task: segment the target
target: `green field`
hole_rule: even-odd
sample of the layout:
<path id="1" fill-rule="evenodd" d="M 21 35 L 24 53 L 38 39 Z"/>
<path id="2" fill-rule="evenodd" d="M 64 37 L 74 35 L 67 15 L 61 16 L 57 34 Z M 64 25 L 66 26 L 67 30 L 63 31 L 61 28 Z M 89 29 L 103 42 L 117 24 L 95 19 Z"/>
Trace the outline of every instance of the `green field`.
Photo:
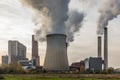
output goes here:
<path id="1" fill-rule="evenodd" d="M 120 80 L 120 79 L 99 79 L 87 78 L 35 78 L 31 77 L 33 78 L 28 77 L 30 78 L 26 77 L 4 77 L 6 78 L 1 80 Z"/>
<path id="2" fill-rule="evenodd" d="M 120 77 L 119 75 L 114 75 L 113 78 L 109 77 L 113 75 L 80 75 L 74 76 L 77 74 L 71 75 L 63 75 L 65 74 L 60 75 L 54 74 L 50 75 L 52 74 L 48 75 L 50 74 L 44 75 L 37 75 L 39 74 L 35 75 L 30 75 L 32 74 L 28 75 L 2 75 L 4 79 L 0 79 L 1 80 L 120 80 L 119 76 Z"/>
<path id="3" fill-rule="evenodd" d="M 35 78 L 31 77 L 33 78 L 28 77 L 30 78 L 26 77 L 4 77 L 6 78 L 1 80 L 120 80 L 120 79 L 99 79 L 87 78 Z"/>

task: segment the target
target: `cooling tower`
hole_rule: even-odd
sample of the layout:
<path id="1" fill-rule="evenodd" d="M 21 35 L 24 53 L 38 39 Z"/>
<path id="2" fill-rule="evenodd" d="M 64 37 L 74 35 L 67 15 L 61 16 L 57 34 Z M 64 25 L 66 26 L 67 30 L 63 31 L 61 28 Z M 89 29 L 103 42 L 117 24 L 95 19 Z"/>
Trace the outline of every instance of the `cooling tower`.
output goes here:
<path id="1" fill-rule="evenodd" d="M 102 37 L 100 36 L 98 36 L 98 57 L 101 58 L 102 48 Z"/>
<path id="2" fill-rule="evenodd" d="M 45 60 L 43 68 L 47 70 L 54 71 L 58 70 L 56 71 L 63 70 L 69 70 L 69 68 L 67 54 L 66 39 L 66 35 L 60 34 L 49 34 L 51 35 L 47 35 L 46 39 L 47 37 L 47 47 Z"/>
<path id="3" fill-rule="evenodd" d="M 105 27 L 104 30 L 104 70 L 107 70 L 108 68 L 108 36 L 107 27 Z"/>

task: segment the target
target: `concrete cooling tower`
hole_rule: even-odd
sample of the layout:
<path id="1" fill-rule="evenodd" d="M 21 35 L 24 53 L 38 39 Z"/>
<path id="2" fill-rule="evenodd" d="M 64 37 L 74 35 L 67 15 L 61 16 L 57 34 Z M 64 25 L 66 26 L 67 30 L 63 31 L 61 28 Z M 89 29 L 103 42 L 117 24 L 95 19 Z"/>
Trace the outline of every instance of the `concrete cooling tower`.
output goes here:
<path id="1" fill-rule="evenodd" d="M 43 68 L 47 70 L 54 71 L 55 71 L 58 70 L 56 71 L 63 70 L 69 70 L 69 68 L 67 54 L 66 39 L 66 35 L 60 34 L 49 34 L 51 35 L 47 35 L 47 47 L 45 60 Z"/>

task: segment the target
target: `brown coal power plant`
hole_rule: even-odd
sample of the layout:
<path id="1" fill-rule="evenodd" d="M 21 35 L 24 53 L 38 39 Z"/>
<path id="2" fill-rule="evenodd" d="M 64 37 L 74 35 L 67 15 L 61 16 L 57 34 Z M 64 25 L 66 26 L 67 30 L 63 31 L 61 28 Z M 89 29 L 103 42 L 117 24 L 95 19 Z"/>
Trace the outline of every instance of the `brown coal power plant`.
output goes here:
<path id="1" fill-rule="evenodd" d="M 69 70 L 69 67 L 67 55 L 67 47 L 66 42 L 69 43 L 73 42 L 74 41 L 75 33 L 79 31 L 81 27 L 84 22 L 85 17 L 85 13 L 84 12 L 80 12 L 77 10 L 69 10 L 69 4 L 70 0 L 21 0 L 24 5 L 31 9 L 34 13 L 35 14 L 34 19 L 35 27 L 36 25 L 35 34 L 36 40 L 42 42 L 46 41 L 47 42 L 47 46 L 45 60 L 44 62 L 43 69 L 48 70 Z M 109 4 L 103 3 L 103 7 L 101 7 L 99 11 L 100 13 L 99 18 L 97 24 L 98 30 L 97 32 L 98 36 L 97 41 L 98 39 L 98 46 L 97 44 L 98 49 L 98 53 L 97 51 L 98 56 L 96 57 L 91 57 L 87 59 L 85 65 L 87 71 L 87 69 L 96 70 L 102 70 L 102 64 L 104 64 L 104 70 L 107 71 L 108 69 L 108 35 L 107 28 L 110 20 L 112 20 L 117 17 L 120 13 L 120 4 L 119 0 L 107 0 L 107 3 Z M 102 60 L 102 50 L 104 50 L 104 57 Z M 38 58 L 38 55 L 34 55 L 34 56 Z M 94 67 L 92 67 L 88 65 L 92 65 Z M 97 67 L 96 66 L 96 65 L 101 65 Z M 113 5 L 115 6 L 110 6 Z M 37 59 L 36 61 L 38 62 Z"/>

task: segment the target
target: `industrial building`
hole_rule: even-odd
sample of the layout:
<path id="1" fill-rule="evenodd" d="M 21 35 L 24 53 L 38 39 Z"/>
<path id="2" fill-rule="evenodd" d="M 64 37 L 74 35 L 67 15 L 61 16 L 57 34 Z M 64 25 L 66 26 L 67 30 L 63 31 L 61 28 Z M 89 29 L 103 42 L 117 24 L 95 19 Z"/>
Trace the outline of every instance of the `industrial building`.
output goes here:
<path id="1" fill-rule="evenodd" d="M 11 63 L 16 62 L 20 60 L 26 60 L 26 46 L 25 46 L 21 43 L 17 41 L 13 41 L 9 40 L 8 43 L 8 63 Z"/>
<path id="2" fill-rule="evenodd" d="M 8 64 L 8 56 L 6 55 L 7 56 L 2 56 L 2 64 Z"/>
<path id="3" fill-rule="evenodd" d="M 22 68 L 25 69 L 33 68 L 32 65 L 32 63 L 28 60 L 20 60 L 19 59 L 18 64 L 21 64 Z"/>
<path id="4" fill-rule="evenodd" d="M 86 59 L 85 60 L 85 70 L 98 71 L 102 71 L 102 58 L 95 57 L 91 57 Z"/>
<path id="5" fill-rule="evenodd" d="M 46 36 L 47 43 L 47 47 L 45 59 L 43 69 L 49 70 L 52 71 L 58 71 L 69 70 L 68 60 L 67 53 L 67 49 L 66 38 L 67 36 L 63 34 L 50 34 Z"/>
<path id="6" fill-rule="evenodd" d="M 84 61 L 79 61 L 81 62 L 75 62 L 71 64 L 70 69 L 72 71 L 77 71 L 77 69 L 80 73 L 84 73 L 85 71 L 85 65 Z"/>
<path id="7" fill-rule="evenodd" d="M 32 63 L 32 66 L 40 66 L 40 64 L 38 52 L 38 40 L 37 42 L 34 38 L 34 35 L 32 35 L 32 61 L 31 59 Z"/>

